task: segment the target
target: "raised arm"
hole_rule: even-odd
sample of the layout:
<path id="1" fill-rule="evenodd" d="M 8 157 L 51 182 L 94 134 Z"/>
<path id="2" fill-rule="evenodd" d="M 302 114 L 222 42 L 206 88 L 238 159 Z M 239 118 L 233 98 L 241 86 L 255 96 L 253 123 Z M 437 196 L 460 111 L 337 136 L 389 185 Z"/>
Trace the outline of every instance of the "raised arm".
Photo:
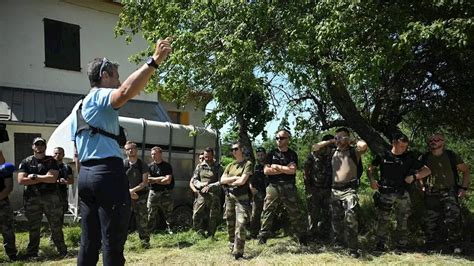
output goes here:
<path id="1" fill-rule="evenodd" d="M 156 69 L 145 64 L 138 69 L 129 76 L 118 89 L 113 91 L 111 95 L 111 104 L 114 109 L 117 109 L 123 106 L 126 102 L 134 97 L 140 93 L 144 88 Z M 170 38 L 166 38 L 165 40 L 161 40 L 157 41 L 154 54 L 152 56 L 154 60 L 158 65 L 162 63 L 168 56 L 171 52 Z"/>

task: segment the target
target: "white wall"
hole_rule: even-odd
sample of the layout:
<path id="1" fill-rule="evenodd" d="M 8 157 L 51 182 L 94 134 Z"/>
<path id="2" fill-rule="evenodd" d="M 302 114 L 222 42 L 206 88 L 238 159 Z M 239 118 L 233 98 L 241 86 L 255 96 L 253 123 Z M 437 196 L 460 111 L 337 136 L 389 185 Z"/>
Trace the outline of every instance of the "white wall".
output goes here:
<path id="1" fill-rule="evenodd" d="M 113 29 L 118 19 L 117 12 L 121 10 L 118 5 L 101 1 L 71 1 L 67 2 L 58 0 L 1 0 L 0 5 L 0 63 L 0 85 L 14 87 L 37 89 L 51 91 L 57 91 L 80 94 L 85 94 L 90 87 L 87 76 L 87 65 L 90 60 L 96 57 L 105 57 L 120 63 L 119 73 L 122 81 L 137 68 L 137 65 L 130 63 L 128 57 L 146 48 L 148 44 L 141 38 L 135 38 L 133 44 L 127 45 L 123 38 L 115 39 Z M 44 17 L 80 26 L 81 70 L 80 72 L 45 67 L 44 28 L 43 21 Z M 156 93 L 150 94 L 142 93 L 138 99 L 153 101 L 157 99 Z M 86 6 L 74 4 L 74 2 L 81 3 Z M 100 11 L 108 8 L 110 12 Z"/>

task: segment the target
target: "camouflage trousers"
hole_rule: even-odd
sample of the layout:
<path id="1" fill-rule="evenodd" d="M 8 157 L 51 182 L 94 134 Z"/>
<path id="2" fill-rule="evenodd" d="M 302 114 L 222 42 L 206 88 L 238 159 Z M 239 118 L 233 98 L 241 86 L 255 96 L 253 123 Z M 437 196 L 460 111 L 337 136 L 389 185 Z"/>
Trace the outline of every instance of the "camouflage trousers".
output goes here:
<path id="1" fill-rule="evenodd" d="M 296 186 L 292 184 L 270 184 L 266 189 L 266 194 L 264 202 L 263 211 L 261 217 L 261 227 L 259 235 L 260 238 L 269 238 L 272 234 L 272 226 L 275 219 L 278 215 L 280 211 L 279 210 L 282 206 L 286 211 L 292 233 L 298 238 L 305 237 L 307 229 L 306 220 L 303 216 L 303 212 L 300 208 Z"/>
<path id="2" fill-rule="evenodd" d="M 65 214 L 67 213 L 69 208 L 68 199 L 68 191 L 66 190 L 60 190 L 59 193 L 60 198 L 62 205 L 64 215 Z"/>
<path id="3" fill-rule="evenodd" d="M 225 210 L 229 243 L 233 243 L 233 254 L 243 254 L 244 250 L 245 243 L 246 237 L 246 225 L 249 219 L 250 203 L 248 195 L 236 196 L 230 193 L 225 196 Z"/>
<path id="4" fill-rule="evenodd" d="M 331 216 L 330 208 L 331 188 L 323 188 L 311 187 L 307 196 L 308 213 L 309 231 L 312 236 L 323 238 L 328 238 L 330 234 L 331 228 Z"/>
<path id="5" fill-rule="evenodd" d="M 218 193 L 203 193 L 199 192 L 197 197 L 194 202 L 193 209 L 193 229 L 204 234 L 205 230 L 209 236 L 214 236 L 218 222 L 220 218 L 220 211 L 221 207 L 220 198 Z"/>
<path id="6" fill-rule="evenodd" d="M 411 202 L 409 194 L 406 190 L 403 194 L 399 193 L 382 193 L 381 192 L 377 210 L 378 223 L 376 237 L 378 241 L 383 243 L 387 242 L 388 238 L 390 234 L 389 229 L 392 221 L 391 216 L 392 210 L 395 210 L 396 228 L 396 245 L 400 247 L 406 247 L 408 243 L 408 219 L 411 214 Z"/>
<path id="7" fill-rule="evenodd" d="M 334 232 L 334 242 L 342 244 L 346 243 L 350 249 L 357 249 L 358 245 L 358 227 L 357 210 L 359 207 L 359 199 L 356 190 L 352 188 L 348 188 L 343 190 L 331 189 L 331 195 L 330 206 L 333 234 Z"/>
<path id="8" fill-rule="evenodd" d="M 424 219 L 425 225 L 425 233 L 426 243 L 432 243 L 441 240 L 437 237 L 445 234 L 440 233 L 440 229 L 445 230 L 446 236 L 448 243 L 455 244 L 461 242 L 461 229 L 460 208 L 455 195 L 453 192 L 444 192 L 446 193 L 432 194 L 425 194 L 425 202 L 426 214 Z"/>
<path id="9" fill-rule="evenodd" d="M 146 193 L 139 194 L 139 198 L 136 200 L 132 199 L 131 204 L 131 211 L 135 214 L 132 216 L 130 216 L 135 218 L 136 225 L 140 240 L 144 241 L 145 242 L 149 242 L 150 238 L 149 228 L 148 223 L 148 210 L 147 206 L 148 196 L 148 192 Z"/>
<path id="10" fill-rule="evenodd" d="M 4 198 L 6 199 L 0 200 L 0 229 L 3 237 L 3 241 L 6 255 L 10 257 L 15 256 L 17 253 L 15 242 L 15 236 L 14 221 L 13 212 L 10 205 L 8 198 Z"/>
<path id="11" fill-rule="evenodd" d="M 64 241 L 63 228 L 63 205 L 57 192 L 37 194 L 29 193 L 25 191 L 24 201 L 25 215 L 28 221 L 29 233 L 29 243 L 27 249 L 27 254 L 37 254 L 39 249 L 41 223 L 44 212 L 51 229 L 51 237 L 60 254 L 66 253 L 67 249 Z"/>
<path id="12" fill-rule="evenodd" d="M 261 223 L 261 216 L 263 209 L 265 195 L 263 193 L 259 192 L 258 193 L 252 196 L 251 208 L 251 212 L 249 225 L 249 229 L 250 233 L 253 237 L 257 236 L 260 229 Z"/>
<path id="13" fill-rule="evenodd" d="M 161 212 L 168 228 L 169 229 L 171 225 L 171 219 L 173 208 L 173 202 L 171 197 L 171 193 L 169 190 L 161 191 L 156 191 L 150 190 L 147 203 L 148 213 L 148 220 L 149 230 L 151 231 L 155 229 L 158 223 L 157 218 Z"/>

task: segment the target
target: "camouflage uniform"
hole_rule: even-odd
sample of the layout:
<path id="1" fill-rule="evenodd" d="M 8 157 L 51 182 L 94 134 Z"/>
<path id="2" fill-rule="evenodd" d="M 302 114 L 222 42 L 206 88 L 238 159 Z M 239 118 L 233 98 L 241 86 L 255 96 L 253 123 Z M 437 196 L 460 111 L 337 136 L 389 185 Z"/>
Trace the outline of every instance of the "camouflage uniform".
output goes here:
<path id="1" fill-rule="evenodd" d="M 251 204 L 252 205 L 251 212 L 249 228 L 250 233 L 252 237 L 256 237 L 260 229 L 261 214 L 263 209 L 265 194 L 267 183 L 267 177 L 263 172 L 264 164 L 256 164 L 254 173 L 251 178 L 251 183 L 253 187 L 257 190 L 256 194 L 252 195 L 252 199 Z"/>
<path id="2" fill-rule="evenodd" d="M 378 182 L 381 187 L 379 188 L 380 198 L 374 197 L 375 203 L 378 210 L 378 225 L 376 234 L 378 242 L 378 248 L 383 250 L 390 234 L 389 229 L 391 218 L 391 212 L 395 207 L 395 215 L 397 223 L 396 230 L 396 244 L 397 248 L 406 248 L 408 241 L 408 218 L 411 213 L 411 203 L 410 196 L 407 190 L 407 185 L 404 179 L 408 176 L 414 174 L 416 170 L 422 169 L 423 165 L 420 161 L 415 158 L 412 153 L 408 151 L 400 155 L 396 155 L 388 150 L 382 157 L 378 156 L 373 160 L 372 165 L 376 166 L 380 166 L 380 181 Z"/>
<path id="3" fill-rule="evenodd" d="M 53 184 L 39 183 L 40 184 L 26 186 L 24 193 L 24 201 L 25 215 L 28 221 L 29 231 L 29 243 L 27 249 L 27 255 L 37 256 L 40 242 L 40 237 L 41 221 L 44 213 L 45 214 L 51 229 L 52 239 L 57 248 L 58 252 L 63 256 L 68 252 L 64 241 L 64 237 L 62 229 L 63 225 L 62 221 L 63 211 L 63 204 L 58 194 L 58 188 L 57 184 Z M 19 167 L 20 173 L 45 175 L 50 170 L 59 170 L 55 159 L 47 155 L 44 159 L 39 160 L 32 155 L 22 161 Z"/>
<path id="4" fill-rule="evenodd" d="M 398 192 L 392 193 L 380 193 L 380 198 L 377 204 L 378 211 L 377 215 L 378 221 L 377 231 L 376 236 L 379 243 L 386 243 L 390 232 L 389 230 L 391 222 L 391 212 L 395 205 L 395 214 L 397 225 L 395 234 L 397 237 L 396 243 L 397 247 L 406 247 L 408 243 L 408 219 L 411 213 L 411 202 L 409 194 L 406 190 L 399 193 Z"/>
<path id="5" fill-rule="evenodd" d="M 246 225 L 249 220 L 250 205 L 249 192 L 250 194 L 248 180 L 244 185 L 236 187 L 230 187 L 226 186 L 225 191 L 226 191 L 225 204 L 225 210 L 227 225 L 229 244 L 233 243 L 233 255 L 242 255 L 244 251 L 246 236 Z M 241 176 L 245 174 L 252 176 L 252 162 L 243 160 L 245 161 L 239 163 L 235 161 L 227 166 L 224 172 L 224 175 L 233 176 Z"/>
<path id="6" fill-rule="evenodd" d="M 305 164 L 305 172 L 308 176 L 305 177 L 305 187 L 307 195 L 309 230 L 312 236 L 316 236 L 322 238 L 329 238 L 331 224 L 330 209 L 331 188 L 332 178 L 332 171 L 330 153 L 331 149 L 324 149 L 319 152 L 313 152 L 309 154 Z"/>
<path id="7" fill-rule="evenodd" d="M 335 244 L 346 245 L 353 252 L 358 249 L 358 219 L 357 214 L 359 207 L 359 200 L 357 192 L 358 184 L 358 173 L 362 152 L 353 146 L 346 149 L 332 149 L 330 157 L 333 177 L 330 204 L 331 218 Z M 340 169 L 345 169 L 344 173 L 339 173 Z"/>
<path id="8" fill-rule="evenodd" d="M 337 189 L 333 188 L 331 192 L 330 209 L 332 216 L 332 229 L 334 234 L 335 242 L 340 244 L 347 243 L 347 246 L 352 249 L 357 249 L 358 243 L 358 226 L 357 211 L 359 207 L 359 201 L 356 189 L 353 187 L 349 187 L 344 189 Z"/>
<path id="9" fill-rule="evenodd" d="M 223 168 L 219 164 L 215 163 L 211 165 L 204 161 L 196 167 L 192 179 L 193 184 L 198 191 L 199 189 L 198 195 L 193 206 L 193 229 L 204 235 L 206 230 L 208 236 L 213 236 L 215 233 L 220 214 L 221 204 L 220 198 L 221 194 L 221 189 L 219 185 L 219 179 L 222 174 Z M 213 185 L 206 194 L 200 191 L 205 185 L 203 184 Z M 206 224 L 206 219 L 207 221 L 207 227 Z"/>
<path id="10" fill-rule="evenodd" d="M 3 238 L 4 248 L 5 246 L 5 252 L 7 256 L 13 259 L 16 258 L 17 251 L 15 243 L 15 238 L 14 221 L 13 212 L 9 203 L 8 196 L 0 201 L 0 230 L 2 234 Z M 4 179 L 8 178 L 12 178 L 12 176 L 4 177 L 0 177 L 0 192 L 5 188 Z"/>
<path id="11" fill-rule="evenodd" d="M 295 236 L 299 239 L 302 244 L 306 241 L 306 233 L 307 229 L 306 220 L 303 216 L 303 212 L 300 208 L 299 200 L 295 183 L 295 175 L 281 174 L 277 175 L 268 176 L 270 184 L 266 187 L 266 193 L 263 210 L 261 217 L 261 227 L 259 235 L 260 242 L 265 242 L 272 234 L 272 225 L 279 212 L 279 209 L 282 207 L 286 210 L 288 219 L 292 230 Z M 277 164 L 286 166 L 292 163 L 297 164 L 298 160 L 297 154 L 289 148 L 287 152 L 282 152 L 276 149 L 268 153 L 265 163 L 266 165 Z"/>
<path id="12" fill-rule="evenodd" d="M 445 150 L 441 156 L 433 157 L 431 153 L 423 155 L 422 160 L 431 170 L 431 175 L 425 178 L 425 183 L 427 186 L 425 190 L 425 206 L 426 210 L 424 222 L 425 222 L 425 236 L 427 245 L 432 245 L 443 240 L 440 236 L 445 236 L 449 244 L 454 245 L 458 245 L 461 240 L 461 212 L 457 195 L 457 182 L 458 176 L 456 166 L 465 162 L 455 153 L 449 150 Z M 443 230 L 447 230 L 444 232 L 439 232 Z"/>
<path id="13" fill-rule="evenodd" d="M 148 222 L 148 212 L 147 203 L 149 195 L 147 187 L 135 193 L 139 196 L 136 200 L 132 199 L 131 206 L 131 210 L 134 215 L 130 216 L 135 218 L 136 225 L 140 240 L 146 243 L 149 243 L 150 237 Z M 140 184 L 143 180 L 143 174 L 148 173 L 148 166 L 143 162 L 139 158 L 134 164 L 130 164 L 127 158 L 124 162 L 124 166 L 126 174 L 129 180 L 129 188 L 131 189 L 135 187 Z"/>
<path id="14" fill-rule="evenodd" d="M 174 187 L 174 177 L 172 177 L 171 183 L 167 185 L 151 184 L 148 199 L 147 206 L 149 214 L 148 217 L 148 221 L 150 230 L 154 230 L 157 224 L 156 217 L 161 213 L 162 214 L 167 226 L 167 229 L 170 230 L 172 214 L 173 210 L 173 201 L 171 197 L 171 191 Z M 169 175 L 173 174 L 171 165 L 163 160 L 161 163 L 157 164 L 153 162 L 149 166 L 149 176 L 153 177 Z"/>

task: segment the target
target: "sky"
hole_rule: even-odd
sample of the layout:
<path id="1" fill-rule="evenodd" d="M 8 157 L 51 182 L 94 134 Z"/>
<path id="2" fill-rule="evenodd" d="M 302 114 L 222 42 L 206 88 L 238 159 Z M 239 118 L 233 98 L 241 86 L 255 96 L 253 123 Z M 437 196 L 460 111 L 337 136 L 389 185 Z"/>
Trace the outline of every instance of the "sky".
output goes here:
<path id="1" fill-rule="evenodd" d="M 266 129 L 268 135 L 271 136 L 277 131 L 281 121 L 284 116 L 287 109 L 287 104 L 285 103 L 287 102 L 282 99 L 280 99 L 280 100 L 277 107 L 275 118 L 268 122 L 265 128 L 265 131 Z M 222 130 L 221 128 L 220 135 L 222 136 L 226 135 L 231 129 L 231 123 L 229 122 L 223 126 Z M 216 105 L 215 101 L 210 101 L 206 108 L 206 112 L 209 112 L 213 110 L 216 106 Z M 290 125 L 294 125 L 295 121 L 295 117 L 294 116 L 290 114 L 288 118 Z M 262 142 L 262 137 L 260 134 L 256 139 L 257 144 Z M 291 127 L 289 131 L 293 131 Z"/>

